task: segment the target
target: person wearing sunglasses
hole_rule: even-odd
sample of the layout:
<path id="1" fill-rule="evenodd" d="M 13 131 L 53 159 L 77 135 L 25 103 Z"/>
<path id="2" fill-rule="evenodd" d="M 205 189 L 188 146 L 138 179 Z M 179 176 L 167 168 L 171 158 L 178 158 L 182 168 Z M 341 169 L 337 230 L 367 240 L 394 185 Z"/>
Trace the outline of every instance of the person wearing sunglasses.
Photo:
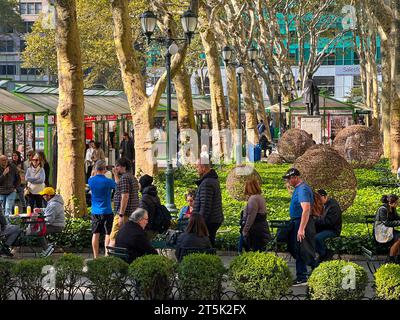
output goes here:
<path id="1" fill-rule="evenodd" d="M 39 193 L 44 189 L 45 185 L 45 172 L 40 161 L 39 155 L 36 152 L 32 158 L 31 163 L 27 170 L 25 175 L 25 179 L 27 182 L 27 191 L 26 193 L 28 198 L 29 204 L 32 208 L 42 208 L 42 197 Z"/>

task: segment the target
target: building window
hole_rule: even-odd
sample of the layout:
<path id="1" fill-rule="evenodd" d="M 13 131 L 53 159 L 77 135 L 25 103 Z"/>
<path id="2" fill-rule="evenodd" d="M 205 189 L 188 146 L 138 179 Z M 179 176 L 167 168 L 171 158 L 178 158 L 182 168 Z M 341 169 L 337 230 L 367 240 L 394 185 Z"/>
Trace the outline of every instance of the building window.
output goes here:
<path id="1" fill-rule="evenodd" d="M 358 53 L 355 51 L 354 50 L 353 57 L 354 65 L 356 65 L 360 64 L 360 59 Z"/>
<path id="2" fill-rule="evenodd" d="M 336 57 L 335 53 L 331 53 L 327 56 L 326 56 L 322 64 L 323 65 L 335 65 Z"/>
<path id="3" fill-rule="evenodd" d="M 25 50 L 26 46 L 26 41 L 24 40 L 20 40 L 20 52 L 23 52 Z"/>
<path id="4" fill-rule="evenodd" d="M 353 87 L 361 87 L 361 77 L 362 76 L 357 75 L 353 76 Z"/>
<path id="5" fill-rule="evenodd" d="M 20 3 L 20 14 L 37 15 L 41 13 L 42 9 L 42 4 L 37 2 L 29 2 L 25 3 Z"/>
<path id="6" fill-rule="evenodd" d="M 24 29 L 25 33 L 29 33 L 33 30 L 32 29 L 34 22 L 28 21 L 30 22 L 24 22 Z"/>
<path id="7" fill-rule="evenodd" d="M 33 3 L 27 3 L 27 14 L 35 14 L 35 4 Z"/>
<path id="8" fill-rule="evenodd" d="M 0 52 L 14 52 L 14 41 L 12 40 L 1 40 L 0 43 Z"/>
<path id="9" fill-rule="evenodd" d="M 27 14 L 27 3 L 21 3 L 20 6 L 20 12 L 21 16 L 23 14 Z"/>
<path id="10" fill-rule="evenodd" d="M 39 69 L 33 68 L 21 68 L 21 75 L 39 75 Z"/>
<path id="11" fill-rule="evenodd" d="M 321 93 L 325 92 L 324 91 L 330 95 L 330 96 L 334 96 L 335 94 L 335 77 L 333 76 L 316 76 L 313 78 Z"/>
<path id="12" fill-rule="evenodd" d="M 16 75 L 16 65 L 0 65 L 0 75 Z"/>
<path id="13" fill-rule="evenodd" d="M 35 3 L 35 14 L 40 14 L 42 10 L 42 4 L 40 3 Z"/>

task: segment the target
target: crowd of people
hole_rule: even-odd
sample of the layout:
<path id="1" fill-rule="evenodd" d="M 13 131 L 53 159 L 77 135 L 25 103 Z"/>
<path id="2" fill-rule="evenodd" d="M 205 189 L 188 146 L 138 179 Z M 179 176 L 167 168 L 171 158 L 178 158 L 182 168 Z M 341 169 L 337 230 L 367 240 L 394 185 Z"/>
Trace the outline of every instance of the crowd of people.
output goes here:
<path id="1" fill-rule="evenodd" d="M 125 157 L 120 157 L 112 171 L 108 172 L 104 155 L 94 143 L 94 150 L 90 151 L 92 160 L 97 159 L 95 163 L 91 163 L 92 168 L 88 183 L 91 193 L 92 250 L 94 258 L 99 257 L 100 236 L 105 234 L 104 249 L 107 256 L 107 247 L 120 247 L 127 249 L 129 262 L 145 254 L 157 254 L 151 243 L 160 231 L 154 226 L 162 204 L 152 177 L 146 174 L 137 179 L 134 174 L 132 161 Z M 295 168 L 290 168 L 282 178 L 291 196 L 289 208 L 290 219 L 285 227 L 278 230 L 276 239 L 280 242 L 286 242 L 288 250 L 296 261 L 296 275 L 295 284 L 306 284 L 309 273 L 308 266 L 312 270 L 322 262 L 333 258 L 334 252 L 327 247 L 327 240 L 340 236 L 342 227 L 342 211 L 338 202 L 322 189 L 315 191 L 301 178 L 301 173 Z M 0 195 L 1 209 L 0 220 L 3 254 L 11 255 L 10 248 L 16 243 L 21 231 L 18 226 L 9 223 L 17 194 L 23 206 L 28 204 L 33 208 L 42 208 L 46 226 L 46 234 L 61 233 L 65 227 L 64 203 L 62 198 L 53 188 L 48 186 L 48 176 L 49 168 L 43 153 L 30 151 L 24 162 L 19 152 L 14 152 L 11 161 L 5 156 L 0 156 Z M 177 228 L 180 232 L 176 244 L 176 257 L 180 261 L 183 257 L 186 248 L 210 249 L 215 247 L 217 232 L 224 220 L 220 184 L 218 174 L 211 166 L 208 154 L 198 160 L 196 167 L 200 179 L 196 180 L 197 190 L 190 190 L 184 195 L 188 204 L 179 211 Z M 259 180 L 251 177 L 244 185 L 244 193 L 247 200 L 240 219 L 240 232 L 239 251 L 266 251 L 269 243 L 273 240 L 268 224 L 266 203 Z M 400 218 L 397 213 L 398 195 L 387 195 L 382 197 L 382 205 L 377 211 L 374 227 L 374 237 L 377 242 L 388 244 L 390 248 L 388 262 L 400 263 L 400 233 L 393 228 L 400 225 Z M 54 245 L 48 243 L 45 236 L 40 241 L 44 257 L 54 252 Z M 127 139 L 122 146 L 123 154 L 129 154 Z"/>

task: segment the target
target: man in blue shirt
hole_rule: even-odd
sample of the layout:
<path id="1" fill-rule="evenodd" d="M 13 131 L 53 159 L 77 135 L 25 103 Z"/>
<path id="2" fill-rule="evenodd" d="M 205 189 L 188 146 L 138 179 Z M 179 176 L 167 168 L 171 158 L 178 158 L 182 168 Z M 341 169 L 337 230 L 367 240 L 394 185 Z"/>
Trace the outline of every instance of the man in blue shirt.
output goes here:
<path id="1" fill-rule="evenodd" d="M 105 234 L 105 247 L 109 245 L 114 216 L 111 204 L 111 194 L 116 185 L 114 180 L 110 179 L 105 176 L 106 170 L 106 162 L 103 160 L 98 160 L 95 165 L 95 175 L 90 178 L 88 182 L 91 192 L 92 210 L 91 208 L 92 222 L 92 246 L 94 258 L 97 259 L 99 252 L 99 244 L 100 234 Z M 107 253 L 106 247 L 105 252 L 107 256 Z"/>
<path id="2" fill-rule="evenodd" d="M 292 230 L 289 239 L 288 247 L 289 251 L 296 260 L 296 276 L 295 285 L 305 284 L 307 281 L 307 264 L 313 268 L 316 266 L 315 259 L 315 226 L 313 218 L 311 216 L 311 211 L 314 200 L 312 190 L 300 177 L 300 172 L 294 168 L 290 168 L 283 177 L 287 185 L 288 189 L 294 188 L 292 195 L 290 206 L 290 214 Z"/>

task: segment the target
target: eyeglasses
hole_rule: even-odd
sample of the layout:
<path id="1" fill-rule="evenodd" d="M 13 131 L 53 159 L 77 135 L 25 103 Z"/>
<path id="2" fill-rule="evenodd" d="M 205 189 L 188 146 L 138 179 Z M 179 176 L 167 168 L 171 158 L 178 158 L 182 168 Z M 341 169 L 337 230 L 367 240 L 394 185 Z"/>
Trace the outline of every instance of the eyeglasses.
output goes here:
<path id="1" fill-rule="evenodd" d="M 35 162 L 40 160 L 38 159 L 32 159 L 32 161 L 36 161 Z"/>

